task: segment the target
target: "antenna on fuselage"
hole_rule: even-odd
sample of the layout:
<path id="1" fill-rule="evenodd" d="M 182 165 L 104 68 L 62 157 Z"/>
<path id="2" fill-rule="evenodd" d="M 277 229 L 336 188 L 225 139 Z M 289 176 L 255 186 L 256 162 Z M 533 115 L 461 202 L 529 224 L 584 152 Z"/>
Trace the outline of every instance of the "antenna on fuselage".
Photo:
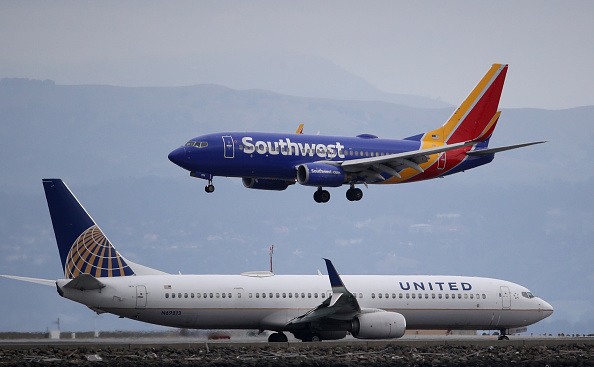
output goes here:
<path id="1" fill-rule="evenodd" d="M 273 273 L 273 257 L 274 245 L 271 245 L 270 250 L 270 254 L 269 252 L 270 258 L 270 272 Z"/>

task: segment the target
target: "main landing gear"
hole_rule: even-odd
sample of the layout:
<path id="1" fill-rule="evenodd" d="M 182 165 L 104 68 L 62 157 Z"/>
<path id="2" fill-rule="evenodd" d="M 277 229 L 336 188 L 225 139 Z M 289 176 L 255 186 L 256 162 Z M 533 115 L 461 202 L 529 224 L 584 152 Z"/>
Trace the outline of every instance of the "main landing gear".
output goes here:
<path id="1" fill-rule="evenodd" d="M 347 190 L 346 194 L 346 198 L 350 201 L 358 201 L 362 199 L 363 193 L 361 189 L 353 187 L 355 186 L 353 185 L 352 184 L 348 190 Z"/>
<path id="2" fill-rule="evenodd" d="M 314 200 L 318 203 L 325 203 L 329 201 L 330 199 L 330 194 L 326 189 L 325 191 L 322 187 L 318 187 L 317 191 L 314 194 Z"/>
<path id="3" fill-rule="evenodd" d="M 212 185 L 212 180 L 209 180 L 208 184 L 205 187 L 205 189 L 206 193 L 210 193 L 214 192 L 215 188 L 213 184 Z"/>
<path id="4" fill-rule="evenodd" d="M 505 329 L 501 329 L 503 330 L 500 330 L 500 334 L 498 338 L 498 340 L 509 340 L 509 337 L 505 334 L 506 330 Z"/>
<path id="5" fill-rule="evenodd" d="M 288 338 L 287 337 L 284 333 L 280 332 L 278 332 L 276 333 L 270 334 L 268 338 L 268 342 L 288 342 Z"/>
<path id="6" fill-rule="evenodd" d="M 358 201 L 362 199 L 363 195 L 362 189 L 356 188 L 352 183 L 350 187 L 346 192 L 346 198 L 350 201 Z M 314 200 L 318 203 L 327 203 L 330 199 L 330 193 L 326 190 L 325 190 L 320 186 L 314 194 Z"/>

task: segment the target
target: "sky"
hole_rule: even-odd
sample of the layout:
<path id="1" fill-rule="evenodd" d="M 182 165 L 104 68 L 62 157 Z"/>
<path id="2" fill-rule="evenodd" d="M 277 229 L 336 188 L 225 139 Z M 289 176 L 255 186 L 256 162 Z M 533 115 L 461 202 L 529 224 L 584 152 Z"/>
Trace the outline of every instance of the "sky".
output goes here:
<path id="1" fill-rule="evenodd" d="M 524 284 L 555 306 L 555 314 L 532 329 L 537 333 L 549 330 L 592 332 L 594 306 L 591 258 L 593 172 L 587 149 L 592 132 L 592 107 L 562 111 L 519 110 L 525 108 L 557 110 L 594 105 L 593 68 L 594 3 L 584 1 L 460 2 L 335 1 L 267 2 L 56 1 L 52 2 L 2 1 L 0 9 L 0 78 L 52 79 L 59 85 L 102 84 L 120 86 L 178 86 L 212 83 L 239 89 L 256 88 L 311 98 L 322 87 L 327 98 L 343 96 L 344 88 L 372 86 L 384 92 L 424 96 L 449 103 L 450 110 L 415 111 L 385 104 L 354 104 L 243 93 L 224 93 L 197 101 L 162 99 L 161 91 L 111 90 L 51 89 L 60 98 L 44 100 L 45 94 L 23 95 L 7 92 L 6 97 L 18 98 L 13 107 L 0 99 L 1 202 L 22 204 L 0 206 L 0 273 L 45 278 L 61 277 L 53 236 L 40 183 L 42 176 L 63 177 L 123 254 L 134 261 L 173 273 L 234 273 L 266 267 L 269 243 L 275 242 L 279 273 L 315 273 L 323 256 L 335 258 L 344 273 L 457 274 L 494 277 Z M 203 185 L 166 160 L 167 153 L 200 133 L 249 128 L 293 132 L 301 118 L 308 133 L 355 135 L 368 132 L 392 139 L 422 132 L 419 126 L 437 128 L 472 89 L 493 63 L 510 63 L 500 106 L 505 110 L 492 141 L 496 146 L 548 139 L 546 144 L 501 153 L 491 165 L 444 179 L 394 187 L 371 187 L 359 203 L 346 202 L 343 188 L 333 190 L 329 206 L 315 206 L 308 188 L 296 186 L 280 194 L 244 189 L 239 179 L 217 178 L 215 195 L 205 195 Z M 82 306 L 60 299 L 52 288 L 40 292 L 6 280 L 0 283 L 1 294 L 19 293 L 19 297 L 0 301 L 0 314 L 21 308 L 26 317 L 0 319 L 0 330 L 38 330 L 57 314 L 63 317 L 64 327 L 79 330 L 92 327 L 94 315 Z M 227 214 L 226 203 L 233 203 L 239 209 Z M 106 317 L 115 329 L 121 320 Z M 123 327 L 142 328 L 132 321 Z M 221 218 L 234 219 L 231 227 Z"/>
<path id="2" fill-rule="evenodd" d="M 510 63 L 509 77 L 515 81 L 508 84 L 500 105 L 505 108 L 528 107 L 550 109 L 562 109 L 594 104 L 594 90 L 590 87 L 594 80 L 592 36 L 594 32 L 594 4 L 590 1 L 528 1 L 491 2 L 443 1 L 406 2 L 402 1 L 309 1 L 289 2 L 267 1 L 181 1 L 163 2 L 155 1 L 55 2 L 3 1 L 0 5 L 0 77 L 18 77 L 55 80 L 59 84 L 105 84 L 123 86 L 176 86 L 209 83 L 221 84 L 234 88 L 276 88 L 278 92 L 291 92 L 290 86 L 275 85 L 271 79 L 279 79 L 278 73 L 290 74 L 305 65 L 304 58 L 309 60 L 306 72 L 313 78 L 322 78 L 331 89 L 333 82 L 321 65 L 328 63 L 386 92 L 428 96 L 457 106 L 467 92 L 493 63 Z"/>

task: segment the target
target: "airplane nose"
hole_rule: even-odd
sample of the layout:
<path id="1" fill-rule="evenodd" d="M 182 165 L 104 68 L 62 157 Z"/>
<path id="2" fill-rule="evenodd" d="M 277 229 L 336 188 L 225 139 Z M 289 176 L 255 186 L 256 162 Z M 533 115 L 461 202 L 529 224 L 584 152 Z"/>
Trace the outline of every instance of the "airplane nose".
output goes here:
<path id="1" fill-rule="evenodd" d="M 187 160 L 186 152 L 185 147 L 180 147 L 176 149 L 169 153 L 168 158 L 170 161 L 179 166 L 183 168 L 184 168 L 184 164 Z"/>
<path id="2" fill-rule="evenodd" d="M 541 299 L 541 302 L 540 307 L 542 311 L 543 315 L 543 319 L 548 317 L 553 314 L 554 310 L 554 308 L 547 302 Z"/>

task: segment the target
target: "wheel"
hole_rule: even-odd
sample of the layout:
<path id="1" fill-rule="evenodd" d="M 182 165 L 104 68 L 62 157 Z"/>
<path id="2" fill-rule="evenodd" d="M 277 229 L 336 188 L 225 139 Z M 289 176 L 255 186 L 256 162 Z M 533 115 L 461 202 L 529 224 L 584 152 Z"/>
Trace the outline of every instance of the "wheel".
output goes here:
<path id="1" fill-rule="evenodd" d="M 271 343 L 276 342 L 288 342 L 288 338 L 287 337 L 284 333 L 280 332 L 278 332 L 270 335 L 269 334 L 268 341 L 269 342 Z"/>
<path id="2" fill-rule="evenodd" d="M 326 190 L 321 189 L 323 188 L 318 188 L 318 189 L 314 194 L 314 200 L 319 203 L 323 203 L 328 202 L 330 198 L 330 193 Z"/>
<path id="3" fill-rule="evenodd" d="M 205 190 L 207 193 L 211 193 L 214 192 L 215 188 L 214 185 L 210 184 L 206 186 L 205 185 Z"/>
<path id="4" fill-rule="evenodd" d="M 321 340 L 321 338 L 319 336 L 314 334 L 314 335 L 311 336 L 311 341 L 314 342 L 320 342 Z"/>
<path id="5" fill-rule="evenodd" d="M 348 189 L 346 193 L 346 196 L 349 201 L 358 201 L 362 199 L 363 194 L 361 189 L 352 187 L 353 188 Z"/>
<path id="6" fill-rule="evenodd" d="M 505 335 L 502 335 L 498 337 L 498 340 L 509 340 L 509 337 Z"/>

